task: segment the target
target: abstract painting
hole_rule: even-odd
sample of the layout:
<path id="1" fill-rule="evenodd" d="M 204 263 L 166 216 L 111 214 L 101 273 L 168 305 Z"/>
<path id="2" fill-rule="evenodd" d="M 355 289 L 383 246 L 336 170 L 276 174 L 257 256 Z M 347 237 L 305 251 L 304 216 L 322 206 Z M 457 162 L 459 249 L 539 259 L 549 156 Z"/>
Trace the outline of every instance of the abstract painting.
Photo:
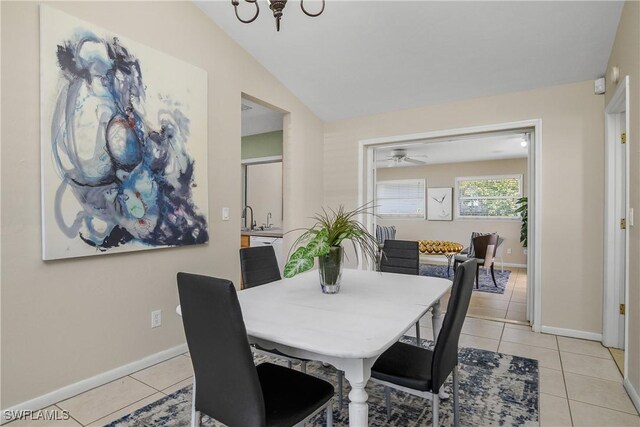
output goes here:
<path id="1" fill-rule="evenodd" d="M 428 188 L 427 192 L 428 204 L 428 220 L 433 220 L 448 221 L 452 220 L 452 188 Z"/>
<path id="2" fill-rule="evenodd" d="M 209 238 L 207 219 L 207 73 L 201 69 L 47 6 L 41 6 L 41 151 L 43 259 L 47 260 L 206 243 Z"/>

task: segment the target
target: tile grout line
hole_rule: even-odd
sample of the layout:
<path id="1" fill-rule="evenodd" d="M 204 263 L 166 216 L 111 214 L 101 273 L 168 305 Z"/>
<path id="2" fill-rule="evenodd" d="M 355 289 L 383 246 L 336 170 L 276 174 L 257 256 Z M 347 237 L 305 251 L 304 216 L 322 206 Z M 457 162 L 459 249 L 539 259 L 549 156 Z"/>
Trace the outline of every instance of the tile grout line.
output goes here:
<path id="1" fill-rule="evenodd" d="M 82 426 L 86 426 L 78 420 L 79 419 L 74 418 L 70 411 L 68 411 L 68 412 L 70 419 L 72 419 L 80 425 Z M 65 410 L 58 406 L 57 403 L 60 403 L 58 402 L 52 406 L 54 406 L 56 408 L 61 411 L 65 411 Z"/>
<path id="2" fill-rule="evenodd" d="M 567 403 L 567 407 L 568 407 L 571 424 L 572 426 L 574 425 L 569 396 L 568 395 L 568 389 L 564 367 L 562 356 L 562 355 L 559 349 L 559 347 L 558 338 L 556 334 L 556 343 L 558 346 L 558 351 L 563 378 L 564 388 L 565 386 L 565 392 Z"/>
<path id="3" fill-rule="evenodd" d="M 167 386 L 162 389 L 159 389 L 151 385 L 146 383 L 143 381 L 133 377 L 132 378 L 141 383 L 152 388 L 158 392 L 166 395 L 168 394 L 163 391 L 177 384 L 193 377 L 193 375 L 191 375 Z"/>
<path id="4" fill-rule="evenodd" d="M 567 373 L 574 375 L 585 377 L 591 379 L 592 379 L 611 382 L 623 386 L 623 381 L 618 381 L 604 378 L 600 377 L 597 377 L 581 373 L 571 372 L 572 371 L 567 371 Z"/>
<path id="5" fill-rule="evenodd" d="M 85 427 L 90 425 L 92 423 L 109 416 L 115 413 L 124 409 L 129 406 L 130 406 L 147 398 L 159 392 L 157 392 L 156 390 L 156 392 L 137 400 L 129 403 L 122 407 L 118 409 L 89 422 L 88 424 L 84 424 L 80 423 L 81 424 Z"/>
<path id="6" fill-rule="evenodd" d="M 499 341 L 498 344 L 498 353 L 499 351 L 501 346 L 504 333 L 505 327 L 506 329 L 506 324 L 503 323 Z"/>
<path id="7" fill-rule="evenodd" d="M 141 380 L 132 376 L 133 375 L 127 375 L 131 378 L 138 382 L 151 388 L 157 392 L 161 392 L 161 390 L 157 389 L 158 388 L 151 386 L 153 385 L 148 384 Z"/>
<path id="8" fill-rule="evenodd" d="M 604 360 L 612 360 L 612 358 L 603 357 L 597 356 L 595 356 L 591 354 L 580 353 L 575 351 L 560 350 L 560 351 L 571 354 L 590 357 L 597 359 Z M 615 360 L 612 361 L 615 363 Z M 549 335 L 551 334 L 547 334 L 545 335 Z"/>
<path id="9" fill-rule="evenodd" d="M 637 412 L 636 413 L 632 413 L 624 411 L 618 409 L 614 409 L 610 407 L 603 406 L 595 403 L 574 399 L 568 399 L 569 402 L 573 401 L 574 402 L 581 403 L 587 405 L 592 406 L 603 409 L 616 412 L 623 414 L 630 415 L 638 417 L 639 416 Z"/>

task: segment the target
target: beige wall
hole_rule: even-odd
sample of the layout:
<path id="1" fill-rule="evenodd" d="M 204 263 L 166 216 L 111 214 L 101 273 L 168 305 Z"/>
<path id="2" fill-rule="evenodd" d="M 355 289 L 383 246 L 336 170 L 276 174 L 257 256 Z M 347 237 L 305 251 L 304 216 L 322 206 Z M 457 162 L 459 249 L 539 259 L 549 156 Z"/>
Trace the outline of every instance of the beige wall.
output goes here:
<path id="1" fill-rule="evenodd" d="M 603 243 L 603 113 L 604 98 L 593 94 L 593 81 L 469 100 L 334 122 L 325 123 L 325 203 L 331 207 L 341 203 L 350 206 L 357 204 L 358 186 L 358 141 L 366 139 L 534 119 L 542 119 L 542 224 L 542 325 L 590 332 L 600 334 L 602 327 L 602 297 L 603 265 L 592 260 L 601 259 Z"/>
<path id="2" fill-rule="evenodd" d="M 619 66 L 621 79 L 626 75 L 630 75 L 630 131 L 627 139 L 630 170 L 630 208 L 634 208 L 637 218 L 640 211 L 640 3 L 636 1 L 627 1 L 624 6 L 614 44 L 608 65 L 607 72 L 614 66 Z M 629 297 L 627 313 L 629 317 L 629 327 L 628 358 L 629 362 L 628 377 L 637 392 L 640 392 L 640 227 L 637 225 L 629 228 Z M 616 85 L 608 79 L 607 84 L 606 100 L 609 101 L 615 92 Z"/>
<path id="3" fill-rule="evenodd" d="M 289 112 L 284 119 L 284 166 L 285 228 L 300 227 L 322 204 L 322 160 L 323 124 L 281 84 L 233 41 L 191 2 L 129 2 L 91 2 L 47 3 L 61 10 L 203 68 L 208 73 L 209 211 L 210 241 L 209 245 L 46 262 L 41 262 L 40 215 L 39 15 L 38 3 L 1 1 L 2 150 L 1 295 L 2 306 L 1 343 L 1 407 L 5 408 L 183 343 L 184 337 L 181 322 L 174 311 L 178 302 L 175 276 L 178 271 L 188 271 L 239 280 L 240 212 L 233 213 L 240 205 L 241 92 L 246 93 Z M 156 329 L 150 329 L 150 311 L 163 309 L 163 325 Z M 231 207 L 231 221 L 221 222 L 221 209 Z"/>
<path id="4" fill-rule="evenodd" d="M 410 219 L 382 219 L 377 222 L 382 225 L 394 225 L 397 230 L 397 238 L 407 240 L 446 240 L 458 242 L 465 246 L 469 244 L 470 236 L 473 231 L 489 232 L 496 232 L 505 239 L 504 254 L 504 263 L 526 264 L 526 257 L 519 241 L 521 220 L 456 219 L 454 214 L 454 221 L 434 221 Z M 376 173 L 377 181 L 403 179 L 426 179 L 426 187 L 455 187 L 455 177 L 493 175 L 518 174 L 523 176 L 523 190 L 526 195 L 527 181 L 527 158 L 515 159 L 429 165 L 423 166 L 388 168 L 379 168 Z M 507 254 L 507 248 L 512 248 L 512 254 Z"/>

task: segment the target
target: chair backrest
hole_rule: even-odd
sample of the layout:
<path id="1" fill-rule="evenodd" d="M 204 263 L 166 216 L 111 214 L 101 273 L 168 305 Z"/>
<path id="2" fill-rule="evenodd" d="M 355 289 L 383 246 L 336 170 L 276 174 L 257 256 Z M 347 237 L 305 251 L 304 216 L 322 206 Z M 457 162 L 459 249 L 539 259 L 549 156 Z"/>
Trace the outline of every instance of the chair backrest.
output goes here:
<path id="1" fill-rule="evenodd" d="M 274 249 L 271 245 L 265 245 L 254 247 L 244 248 L 240 249 L 240 257 L 241 271 L 244 288 L 249 288 L 269 283 L 274 281 L 281 280 L 281 276 Z"/>
<path id="2" fill-rule="evenodd" d="M 472 257 L 474 253 L 474 246 L 473 239 L 480 236 L 484 236 L 492 234 L 499 234 L 496 232 L 472 232 L 471 234 L 471 238 L 469 246 L 468 253 Z M 504 241 L 504 239 L 499 236 L 498 235 L 498 239 L 497 246 L 500 247 Z"/>
<path id="3" fill-rule="evenodd" d="M 227 425 L 236 426 L 265 426 L 265 412 L 264 399 L 256 370 L 235 288 L 231 281 L 186 273 L 178 273 L 177 278 L 184 330 L 193 366 L 196 384 L 195 409 L 204 413 Z"/>
<path id="4" fill-rule="evenodd" d="M 419 250 L 417 241 L 386 240 L 383 248 L 380 263 L 380 271 L 385 272 L 419 275 Z"/>
<path id="5" fill-rule="evenodd" d="M 474 255 L 472 256 L 475 258 L 485 260 L 485 266 L 489 265 L 491 260 L 495 257 L 495 255 L 497 248 L 498 234 L 490 234 L 488 235 L 484 235 L 473 238 Z"/>
<path id="6" fill-rule="evenodd" d="M 474 258 L 459 265 L 456 271 L 452 289 L 442 327 L 435 345 L 432 361 L 432 391 L 436 392 L 444 382 L 453 369 L 458 363 L 458 347 L 460 334 L 469 305 L 475 278 L 477 262 Z"/>

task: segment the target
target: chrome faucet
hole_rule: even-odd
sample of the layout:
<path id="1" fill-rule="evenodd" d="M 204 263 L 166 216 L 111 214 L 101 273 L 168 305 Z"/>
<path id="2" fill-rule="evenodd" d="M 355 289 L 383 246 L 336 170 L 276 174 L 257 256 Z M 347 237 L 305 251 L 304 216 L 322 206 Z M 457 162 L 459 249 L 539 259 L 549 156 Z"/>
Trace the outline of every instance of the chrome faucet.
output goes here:
<path id="1" fill-rule="evenodd" d="M 242 213 L 244 220 L 244 225 L 246 229 L 247 227 L 247 221 L 246 210 L 249 209 L 251 214 L 250 225 L 249 230 L 253 230 L 256 224 L 254 220 L 254 216 L 252 207 L 248 205 L 244 205 L 246 206 L 243 209 Z"/>
<path id="2" fill-rule="evenodd" d="M 267 216 L 266 228 L 269 229 L 272 227 L 272 224 L 270 223 L 272 216 L 271 212 L 269 212 L 268 211 Z"/>

